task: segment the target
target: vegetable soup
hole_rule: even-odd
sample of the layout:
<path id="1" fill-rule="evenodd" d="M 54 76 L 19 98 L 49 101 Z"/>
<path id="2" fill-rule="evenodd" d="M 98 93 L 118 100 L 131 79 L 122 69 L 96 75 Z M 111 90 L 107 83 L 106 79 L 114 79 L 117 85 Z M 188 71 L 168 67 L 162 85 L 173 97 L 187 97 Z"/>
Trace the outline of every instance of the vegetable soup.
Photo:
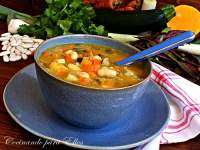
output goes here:
<path id="1" fill-rule="evenodd" d="M 123 52 L 112 48 L 98 45 L 88 44 L 68 44 L 64 45 L 61 45 L 50 48 L 41 54 L 40 59 L 39 57 L 39 62 L 43 68 L 47 70 L 48 73 L 65 81 L 77 84 L 88 87 L 108 89 L 124 87 L 130 86 L 136 84 L 141 81 L 146 77 L 146 72 L 143 70 L 142 63 L 138 63 L 130 66 L 119 66 L 115 65 L 116 62 L 124 58 L 129 56 L 129 54 Z"/>

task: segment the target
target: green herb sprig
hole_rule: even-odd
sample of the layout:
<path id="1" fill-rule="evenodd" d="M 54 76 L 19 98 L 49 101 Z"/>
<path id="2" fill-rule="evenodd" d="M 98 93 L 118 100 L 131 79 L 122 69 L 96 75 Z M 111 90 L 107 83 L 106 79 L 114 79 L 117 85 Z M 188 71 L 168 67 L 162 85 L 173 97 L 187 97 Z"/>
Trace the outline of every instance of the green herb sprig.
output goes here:
<path id="1" fill-rule="evenodd" d="M 44 38 L 42 39 L 54 37 L 59 35 L 74 34 L 78 33 L 89 34 L 103 35 L 107 35 L 107 33 L 104 29 L 104 26 L 100 25 L 98 26 L 94 24 L 92 20 L 93 20 L 95 16 L 95 12 L 92 6 L 88 5 L 84 5 L 81 0 L 46 0 L 47 6 L 42 15 L 36 17 L 35 21 L 32 24 L 28 25 L 23 25 L 18 29 L 18 33 L 21 34 L 26 34 L 30 36 L 34 36 L 38 38 Z"/>

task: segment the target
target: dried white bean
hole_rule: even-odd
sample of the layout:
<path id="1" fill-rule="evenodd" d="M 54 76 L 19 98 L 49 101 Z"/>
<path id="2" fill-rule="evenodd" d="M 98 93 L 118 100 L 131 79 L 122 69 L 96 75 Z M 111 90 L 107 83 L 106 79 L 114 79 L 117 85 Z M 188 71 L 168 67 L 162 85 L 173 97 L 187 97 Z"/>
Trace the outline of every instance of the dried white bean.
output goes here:
<path id="1" fill-rule="evenodd" d="M 21 53 L 17 48 L 15 51 L 16 56 L 17 55 L 21 55 Z"/>
<path id="2" fill-rule="evenodd" d="M 21 36 L 19 34 L 15 34 L 11 37 L 16 38 Z"/>
<path id="3" fill-rule="evenodd" d="M 11 52 L 9 57 L 12 58 L 10 57 L 15 57 L 17 55 L 13 52 Z"/>
<path id="4" fill-rule="evenodd" d="M 13 53 L 15 51 L 15 47 L 11 47 L 10 52 Z"/>
<path id="5" fill-rule="evenodd" d="M 13 39 L 17 40 L 15 41 L 22 43 L 21 37 L 18 37 Z"/>
<path id="6" fill-rule="evenodd" d="M 9 46 L 5 45 L 2 47 L 2 50 L 7 50 L 7 47 Z"/>
<path id="7" fill-rule="evenodd" d="M 36 48 L 40 45 L 38 43 L 34 43 L 36 44 L 32 44 L 34 45 L 31 47 Z"/>
<path id="8" fill-rule="evenodd" d="M 0 53 L 0 56 L 3 56 L 3 61 L 6 62 L 13 61 L 17 61 L 21 59 L 25 60 L 28 59 L 28 55 L 30 55 L 34 52 L 41 42 L 45 41 L 41 39 L 35 39 L 27 35 L 21 36 L 18 34 L 14 34 L 13 36 L 10 32 L 1 34 L 0 41 L 2 41 L 1 46 L 2 44 L 2 50 L 4 50 L 4 51 Z M 73 59 L 77 59 L 76 56 L 75 52 L 73 55 Z M 64 60 L 60 60 L 57 62 L 64 63 L 65 60 L 63 59 Z M 78 67 L 78 71 L 79 70 L 81 69 L 77 66 L 75 67 Z"/>
<path id="9" fill-rule="evenodd" d="M 20 60 L 21 60 L 22 57 L 17 55 L 13 57 L 9 57 L 11 58 L 9 60 L 13 62 Z"/>
<path id="10" fill-rule="evenodd" d="M 25 54 L 20 55 L 23 57 L 21 58 L 25 60 L 28 59 L 28 56 Z"/>
<path id="11" fill-rule="evenodd" d="M 21 39 L 23 40 L 32 39 L 30 37 L 26 37 L 22 36 Z"/>
<path id="12" fill-rule="evenodd" d="M 98 70 L 98 75 L 102 77 L 115 77 L 117 75 L 117 71 L 110 69 L 106 67 L 102 67 L 102 68 Z"/>
<path id="13" fill-rule="evenodd" d="M 2 56 L 10 54 L 10 51 L 4 51 L 0 53 L 0 56 Z"/>
<path id="14" fill-rule="evenodd" d="M 6 45 L 10 42 L 8 41 L 4 41 L 0 44 L 5 45 Z"/>
<path id="15" fill-rule="evenodd" d="M 23 37 L 29 38 L 29 36 L 27 35 L 23 35 Z"/>
<path id="16" fill-rule="evenodd" d="M 21 45 L 22 42 L 19 38 L 16 43 L 19 45 Z"/>
<path id="17" fill-rule="evenodd" d="M 45 40 L 39 39 L 33 39 L 34 42 L 39 43 L 41 43 Z"/>
<path id="18" fill-rule="evenodd" d="M 18 44 L 16 40 L 12 40 L 11 42 L 11 46 L 18 46 Z"/>
<path id="19" fill-rule="evenodd" d="M 23 39 L 22 37 L 22 42 L 27 43 L 33 43 L 33 40 L 29 38 Z"/>
<path id="20" fill-rule="evenodd" d="M 27 55 L 31 55 L 33 53 L 31 51 L 27 50 L 25 54 Z"/>
<path id="21" fill-rule="evenodd" d="M 11 37 L 0 37 L 0 41 L 8 41 L 10 38 Z"/>
<path id="22" fill-rule="evenodd" d="M 16 39 L 13 37 L 12 36 L 9 40 L 10 42 Z"/>
<path id="23" fill-rule="evenodd" d="M 7 51 L 10 51 L 12 47 L 9 45 L 7 47 Z"/>
<path id="24" fill-rule="evenodd" d="M 3 58 L 4 63 L 5 62 L 9 62 L 9 58 L 8 55 L 4 55 Z"/>
<path id="25" fill-rule="evenodd" d="M 8 32 L 6 33 L 1 34 L 2 37 L 10 36 L 12 34 Z"/>
<path id="26" fill-rule="evenodd" d="M 23 53 L 26 53 L 27 50 L 20 46 L 17 46 L 16 48 Z"/>
<path id="27" fill-rule="evenodd" d="M 37 49 L 34 48 L 29 48 L 29 51 L 33 52 Z"/>
<path id="28" fill-rule="evenodd" d="M 34 45 L 33 44 L 23 43 L 21 46 L 24 48 L 30 48 Z"/>

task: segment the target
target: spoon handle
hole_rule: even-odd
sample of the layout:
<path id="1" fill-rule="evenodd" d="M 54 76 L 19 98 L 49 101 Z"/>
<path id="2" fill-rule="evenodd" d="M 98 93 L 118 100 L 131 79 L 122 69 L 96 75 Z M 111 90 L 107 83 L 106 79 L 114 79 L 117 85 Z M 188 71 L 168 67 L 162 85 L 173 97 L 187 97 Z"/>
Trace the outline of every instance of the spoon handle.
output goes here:
<path id="1" fill-rule="evenodd" d="M 175 48 L 179 46 L 192 41 L 195 37 L 194 33 L 190 31 L 185 31 L 187 32 L 184 32 L 163 42 L 156 45 L 147 49 L 137 53 L 120 61 L 115 64 L 120 65 L 129 65 L 135 62 L 141 61 L 142 60 L 147 59 L 154 56 L 167 51 Z"/>

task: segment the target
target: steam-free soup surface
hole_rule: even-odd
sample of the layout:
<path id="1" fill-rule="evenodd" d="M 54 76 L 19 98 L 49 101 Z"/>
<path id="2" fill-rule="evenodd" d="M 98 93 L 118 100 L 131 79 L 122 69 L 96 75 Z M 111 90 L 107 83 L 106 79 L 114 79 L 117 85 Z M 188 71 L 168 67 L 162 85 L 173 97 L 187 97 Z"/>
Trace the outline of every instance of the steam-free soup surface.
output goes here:
<path id="1" fill-rule="evenodd" d="M 125 87 L 136 84 L 142 80 L 146 75 L 142 68 L 142 64 L 138 63 L 129 67 L 123 66 L 118 66 L 114 63 L 121 60 L 129 55 L 129 54 L 107 47 L 97 45 L 89 44 L 67 44 L 65 45 L 61 45 L 54 47 L 50 48 L 41 54 L 39 61 L 43 68 L 47 70 L 50 74 L 67 82 L 71 82 L 77 84 L 89 87 L 96 88 L 110 89 L 115 88 Z"/>

